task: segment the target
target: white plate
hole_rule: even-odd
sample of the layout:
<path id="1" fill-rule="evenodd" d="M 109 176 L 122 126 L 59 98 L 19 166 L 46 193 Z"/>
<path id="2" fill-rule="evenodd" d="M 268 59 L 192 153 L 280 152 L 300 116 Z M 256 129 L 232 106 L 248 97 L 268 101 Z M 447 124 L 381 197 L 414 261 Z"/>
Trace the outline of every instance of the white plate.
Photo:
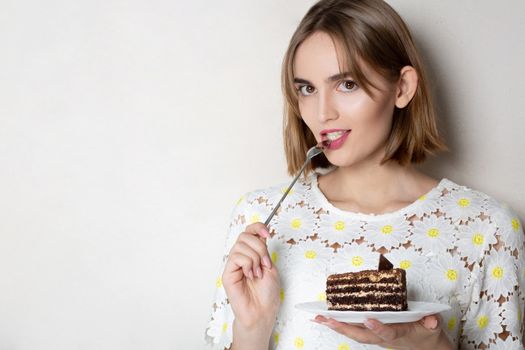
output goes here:
<path id="1" fill-rule="evenodd" d="M 295 308 L 317 315 L 321 315 L 328 318 L 332 318 L 341 322 L 356 323 L 362 323 L 368 318 L 373 318 L 383 323 L 401 323 L 418 321 L 425 316 L 448 310 L 452 307 L 446 304 L 412 301 L 408 301 L 408 311 L 338 311 L 328 310 L 326 301 L 319 301 L 317 302 L 308 302 L 296 304 Z"/>

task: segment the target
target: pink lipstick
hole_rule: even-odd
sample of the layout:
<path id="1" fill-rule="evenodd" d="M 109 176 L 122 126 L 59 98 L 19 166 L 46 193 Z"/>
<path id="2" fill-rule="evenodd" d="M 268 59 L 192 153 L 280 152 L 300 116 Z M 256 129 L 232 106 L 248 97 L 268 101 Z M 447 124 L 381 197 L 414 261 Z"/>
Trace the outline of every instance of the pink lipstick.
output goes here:
<path id="1" fill-rule="evenodd" d="M 320 132 L 322 140 L 328 150 L 334 150 L 339 149 L 343 145 L 351 131 L 351 128 L 350 130 L 340 129 L 332 129 L 328 130 L 324 130 Z M 327 134 L 331 133 L 335 133 L 338 132 L 343 133 L 336 139 L 328 139 Z"/>

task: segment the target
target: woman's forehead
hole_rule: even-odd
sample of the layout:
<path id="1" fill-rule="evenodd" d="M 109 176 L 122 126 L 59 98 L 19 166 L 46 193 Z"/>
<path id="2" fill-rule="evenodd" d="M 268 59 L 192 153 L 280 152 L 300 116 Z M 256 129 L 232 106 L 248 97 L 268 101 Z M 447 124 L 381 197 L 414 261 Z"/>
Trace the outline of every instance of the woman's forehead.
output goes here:
<path id="1" fill-rule="evenodd" d="M 313 76 L 326 78 L 335 74 L 341 73 L 341 68 L 346 66 L 347 59 L 344 53 L 337 41 L 332 39 L 329 35 L 323 32 L 316 32 L 311 35 L 300 44 L 296 52 L 294 59 L 294 76 L 299 77 Z"/>
<path id="2" fill-rule="evenodd" d="M 303 41 L 299 46 L 294 57 L 293 66 L 293 77 L 312 81 L 313 79 L 320 80 L 325 80 L 336 75 L 346 73 L 350 75 L 353 79 L 358 79 L 357 75 L 367 77 L 364 79 L 375 80 L 383 80 L 384 77 L 369 64 L 360 57 L 352 57 L 350 53 L 347 53 L 342 44 L 338 40 L 323 32 L 316 32 Z"/>

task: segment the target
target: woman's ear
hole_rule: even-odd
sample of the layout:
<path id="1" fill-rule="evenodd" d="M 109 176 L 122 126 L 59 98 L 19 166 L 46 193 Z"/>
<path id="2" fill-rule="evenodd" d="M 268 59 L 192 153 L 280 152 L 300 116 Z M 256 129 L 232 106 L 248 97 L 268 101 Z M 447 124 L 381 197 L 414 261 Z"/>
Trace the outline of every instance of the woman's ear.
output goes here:
<path id="1" fill-rule="evenodd" d="M 416 92 L 418 85 L 418 76 L 416 70 L 411 66 L 406 66 L 401 69 L 399 79 L 397 84 L 396 99 L 395 103 L 396 107 L 401 109 L 407 106 L 412 99 Z"/>

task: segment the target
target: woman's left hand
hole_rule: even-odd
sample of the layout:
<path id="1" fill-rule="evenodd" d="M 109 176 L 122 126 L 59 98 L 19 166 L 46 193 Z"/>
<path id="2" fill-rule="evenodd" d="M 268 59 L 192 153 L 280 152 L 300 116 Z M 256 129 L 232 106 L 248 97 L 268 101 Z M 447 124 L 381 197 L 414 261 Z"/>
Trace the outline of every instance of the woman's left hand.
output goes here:
<path id="1" fill-rule="evenodd" d="M 433 315 L 427 316 L 418 321 L 409 323 L 384 324 L 374 319 L 368 319 L 362 324 L 351 324 L 341 322 L 318 315 L 313 321 L 326 326 L 341 334 L 361 343 L 378 345 L 382 347 L 394 349 L 430 349 L 437 350 L 454 349 L 448 338 L 439 326 L 441 320 L 439 315 Z"/>

